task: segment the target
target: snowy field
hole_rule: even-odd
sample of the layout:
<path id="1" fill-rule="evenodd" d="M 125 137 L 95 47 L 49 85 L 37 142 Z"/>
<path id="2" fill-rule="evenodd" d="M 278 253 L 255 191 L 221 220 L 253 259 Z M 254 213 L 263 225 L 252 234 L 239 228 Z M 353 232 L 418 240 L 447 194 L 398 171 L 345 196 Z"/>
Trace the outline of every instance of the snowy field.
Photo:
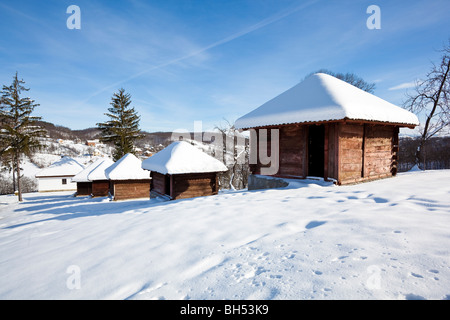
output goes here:
<path id="1" fill-rule="evenodd" d="M 165 202 L 146 199 L 112 202 L 105 198 L 72 197 L 70 193 L 34 193 L 24 195 L 25 202 L 18 204 L 14 196 L 0 196 L 0 299 L 408 299 L 450 299 L 450 170 L 401 173 L 396 178 L 349 186 L 338 186 L 310 181 L 295 182 L 285 189 L 230 192 L 208 197 Z"/>

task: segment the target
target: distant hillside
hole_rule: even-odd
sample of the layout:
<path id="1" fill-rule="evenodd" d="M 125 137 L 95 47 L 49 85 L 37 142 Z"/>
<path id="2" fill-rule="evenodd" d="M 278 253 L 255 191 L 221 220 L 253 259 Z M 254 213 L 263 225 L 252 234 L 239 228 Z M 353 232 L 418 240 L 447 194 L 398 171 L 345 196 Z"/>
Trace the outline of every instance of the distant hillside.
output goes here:
<path id="1" fill-rule="evenodd" d="M 95 139 L 99 136 L 100 132 L 97 128 L 89 128 L 81 130 L 73 130 L 69 128 L 44 121 L 37 121 L 38 125 L 39 125 L 47 130 L 47 134 L 49 138 L 55 139 L 76 140 L 77 138 L 81 140 L 86 140 Z"/>
<path id="2" fill-rule="evenodd" d="M 73 130 L 69 128 L 64 126 L 56 125 L 52 123 L 44 121 L 39 121 L 38 124 L 47 130 L 48 137 L 53 139 L 74 140 L 78 139 L 82 141 L 98 139 L 100 138 L 100 131 L 95 127 L 79 130 Z M 136 143 L 138 147 L 143 147 L 146 145 L 155 146 L 160 145 L 166 146 L 170 143 L 170 139 L 172 134 L 171 132 L 158 132 L 150 133 L 144 131 L 145 138 L 144 138 Z"/>

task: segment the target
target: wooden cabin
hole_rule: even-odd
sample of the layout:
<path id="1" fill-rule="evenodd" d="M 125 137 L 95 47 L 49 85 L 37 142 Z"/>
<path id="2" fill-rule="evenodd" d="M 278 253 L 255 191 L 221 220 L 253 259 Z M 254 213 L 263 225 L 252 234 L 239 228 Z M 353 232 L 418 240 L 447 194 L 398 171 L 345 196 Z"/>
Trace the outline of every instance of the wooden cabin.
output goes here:
<path id="1" fill-rule="evenodd" d="M 150 194 L 150 182 L 151 180 L 149 172 L 141 168 L 142 162 L 137 157 L 130 153 L 128 153 L 105 170 L 105 175 L 109 181 L 109 192 L 114 200 L 119 200 L 143 198 L 148 198 Z"/>
<path id="2" fill-rule="evenodd" d="M 413 128 L 419 124 L 417 117 L 412 113 L 327 74 L 318 73 L 310 76 L 302 82 L 235 121 L 235 128 L 243 130 L 251 130 L 251 150 L 253 162 L 250 166 L 251 173 L 258 175 L 272 166 L 277 165 L 270 176 L 286 178 L 296 178 L 319 177 L 341 184 L 353 183 L 394 176 L 397 172 L 398 150 L 398 134 L 401 127 Z M 261 154 L 272 156 L 270 163 L 261 160 Z M 271 154 L 271 149 L 278 153 L 278 159 Z M 267 146 L 263 143 L 267 132 Z"/>
<path id="3" fill-rule="evenodd" d="M 81 171 L 72 178 L 71 181 L 76 183 L 77 189 L 76 195 L 79 196 L 90 196 L 92 193 L 92 183 L 88 178 L 89 173 L 104 160 L 101 159 L 97 159 L 89 164 Z"/>
<path id="4" fill-rule="evenodd" d="M 142 168 L 151 171 L 152 182 L 151 185 L 151 191 L 152 197 L 161 196 L 171 199 L 179 199 L 213 195 L 217 194 L 219 190 L 218 177 L 219 172 L 227 171 L 226 166 L 221 162 L 205 153 L 189 143 L 184 141 L 177 141 L 142 162 Z"/>
<path id="5" fill-rule="evenodd" d="M 88 178 L 91 183 L 91 193 L 92 197 L 104 197 L 109 195 L 110 186 L 110 182 L 107 178 L 105 174 L 105 170 L 109 167 L 115 162 L 108 158 L 103 158 L 101 162 L 88 174 Z"/>
<path id="6" fill-rule="evenodd" d="M 80 172 L 72 178 L 72 182 L 76 182 L 77 186 L 77 196 L 108 196 L 109 190 L 109 181 L 105 175 L 105 169 L 112 165 L 114 162 L 107 158 L 99 158 L 94 161 L 88 165 L 87 165 L 85 169 Z"/>
<path id="7" fill-rule="evenodd" d="M 72 178 L 77 174 L 84 169 L 84 166 L 72 158 L 64 156 L 59 160 L 53 163 L 49 166 L 37 172 L 35 176 L 38 181 L 38 192 L 63 191 L 77 191 L 77 184 L 74 182 L 72 182 Z"/>

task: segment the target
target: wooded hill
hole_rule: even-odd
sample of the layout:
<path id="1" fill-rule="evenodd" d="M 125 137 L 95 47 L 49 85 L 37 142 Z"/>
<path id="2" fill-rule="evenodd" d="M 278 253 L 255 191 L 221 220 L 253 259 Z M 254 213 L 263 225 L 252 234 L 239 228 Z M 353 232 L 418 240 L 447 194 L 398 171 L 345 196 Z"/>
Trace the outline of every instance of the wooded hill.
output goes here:
<path id="1" fill-rule="evenodd" d="M 73 130 L 69 128 L 64 126 L 56 125 L 52 123 L 44 121 L 40 121 L 36 123 L 41 126 L 47 130 L 47 134 L 49 138 L 56 139 L 72 140 L 74 141 L 78 140 L 82 142 L 89 140 L 100 139 L 100 130 L 95 127 L 79 130 Z M 137 142 L 137 147 L 142 147 L 146 145 L 156 146 L 161 144 L 161 145 L 165 146 L 169 144 L 172 133 L 170 132 L 155 132 L 151 133 L 143 131 L 145 137 Z"/>

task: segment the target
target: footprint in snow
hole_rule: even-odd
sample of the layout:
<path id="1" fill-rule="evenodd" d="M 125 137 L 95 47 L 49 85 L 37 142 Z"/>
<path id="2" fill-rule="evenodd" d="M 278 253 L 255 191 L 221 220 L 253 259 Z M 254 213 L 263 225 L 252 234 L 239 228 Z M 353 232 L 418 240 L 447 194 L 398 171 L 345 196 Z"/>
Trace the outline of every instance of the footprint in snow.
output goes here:
<path id="1" fill-rule="evenodd" d="M 423 276 L 422 275 L 411 272 L 411 275 L 417 278 L 423 278 Z"/>
<path id="2" fill-rule="evenodd" d="M 326 221 L 311 221 L 304 227 L 307 229 L 312 229 L 320 226 L 326 223 Z"/>

